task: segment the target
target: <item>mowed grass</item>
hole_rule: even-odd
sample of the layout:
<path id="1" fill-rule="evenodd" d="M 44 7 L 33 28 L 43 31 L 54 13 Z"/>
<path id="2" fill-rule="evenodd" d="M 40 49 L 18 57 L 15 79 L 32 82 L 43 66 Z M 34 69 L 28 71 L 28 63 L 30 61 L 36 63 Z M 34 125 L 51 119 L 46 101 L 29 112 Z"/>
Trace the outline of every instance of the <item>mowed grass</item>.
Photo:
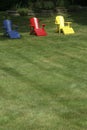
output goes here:
<path id="1" fill-rule="evenodd" d="M 38 37 L 30 35 L 29 36 L 28 17 L 11 17 L 14 23 L 19 24 L 19 31 L 21 35 L 21 39 L 12 39 L 6 38 L 2 36 L 2 25 L 3 17 L 1 14 L 0 19 L 1 23 L 0 24 L 1 29 L 0 34 L 0 130 L 87 130 L 87 16 L 87 12 L 81 12 L 83 13 L 68 15 L 65 19 L 69 21 L 72 20 L 72 26 L 75 31 L 75 35 L 66 35 L 60 34 L 55 33 L 56 27 L 54 23 L 56 15 L 52 17 L 45 18 L 43 17 L 39 17 L 41 23 L 47 23 L 45 28 L 48 34 L 46 37 Z"/>

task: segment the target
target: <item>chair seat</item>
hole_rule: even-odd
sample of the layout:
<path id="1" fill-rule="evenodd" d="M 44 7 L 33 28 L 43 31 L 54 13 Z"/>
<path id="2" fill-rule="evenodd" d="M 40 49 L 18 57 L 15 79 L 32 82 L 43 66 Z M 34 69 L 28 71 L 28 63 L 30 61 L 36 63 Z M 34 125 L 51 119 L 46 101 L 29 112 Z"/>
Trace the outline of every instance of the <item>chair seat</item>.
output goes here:
<path id="1" fill-rule="evenodd" d="M 75 33 L 72 27 L 63 27 L 62 30 L 65 35 L 70 34 L 74 34 Z"/>
<path id="2" fill-rule="evenodd" d="M 14 30 L 9 32 L 8 31 L 9 37 L 14 39 L 15 38 L 20 38 L 20 34 Z"/>
<path id="3" fill-rule="evenodd" d="M 34 29 L 37 36 L 46 36 L 48 34 L 43 30 L 45 29 L 40 28 L 38 29 Z"/>

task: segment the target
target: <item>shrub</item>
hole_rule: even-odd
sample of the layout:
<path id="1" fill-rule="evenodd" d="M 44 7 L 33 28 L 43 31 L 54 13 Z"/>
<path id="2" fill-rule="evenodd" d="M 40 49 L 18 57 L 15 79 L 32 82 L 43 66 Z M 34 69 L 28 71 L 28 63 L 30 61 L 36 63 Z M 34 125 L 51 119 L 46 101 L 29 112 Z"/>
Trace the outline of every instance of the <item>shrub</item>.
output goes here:
<path id="1" fill-rule="evenodd" d="M 52 1 L 45 1 L 44 4 L 44 9 L 49 9 L 47 10 L 52 9 L 54 8 L 54 5 Z"/>
<path id="2" fill-rule="evenodd" d="M 20 8 L 17 10 L 20 15 L 23 16 L 27 16 L 29 11 L 28 8 Z"/>

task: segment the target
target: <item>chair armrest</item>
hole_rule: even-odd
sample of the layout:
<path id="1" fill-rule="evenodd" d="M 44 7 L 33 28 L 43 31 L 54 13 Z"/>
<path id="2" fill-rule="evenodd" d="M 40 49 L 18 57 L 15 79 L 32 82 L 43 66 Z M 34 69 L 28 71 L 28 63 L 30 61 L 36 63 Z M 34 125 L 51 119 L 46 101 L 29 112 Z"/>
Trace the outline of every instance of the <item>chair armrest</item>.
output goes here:
<path id="1" fill-rule="evenodd" d="M 44 24 L 42 24 L 43 29 L 46 25 Z"/>
<path id="2" fill-rule="evenodd" d="M 72 22 L 63 22 L 66 24 L 67 24 L 69 27 Z"/>

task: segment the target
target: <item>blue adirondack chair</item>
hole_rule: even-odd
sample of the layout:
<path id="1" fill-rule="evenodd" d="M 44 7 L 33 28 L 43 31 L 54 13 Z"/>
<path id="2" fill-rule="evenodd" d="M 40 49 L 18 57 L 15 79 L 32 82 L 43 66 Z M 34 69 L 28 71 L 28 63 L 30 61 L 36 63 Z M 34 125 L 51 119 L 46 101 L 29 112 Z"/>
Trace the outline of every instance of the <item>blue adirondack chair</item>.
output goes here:
<path id="1" fill-rule="evenodd" d="M 3 27 L 5 32 L 4 33 L 5 36 L 9 36 L 8 37 L 13 39 L 20 38 L 20 35 L 15 28 L 15 30 L 12 30 L 12 24 L 11 20 L 5 19 L 3 22 Z"/>

